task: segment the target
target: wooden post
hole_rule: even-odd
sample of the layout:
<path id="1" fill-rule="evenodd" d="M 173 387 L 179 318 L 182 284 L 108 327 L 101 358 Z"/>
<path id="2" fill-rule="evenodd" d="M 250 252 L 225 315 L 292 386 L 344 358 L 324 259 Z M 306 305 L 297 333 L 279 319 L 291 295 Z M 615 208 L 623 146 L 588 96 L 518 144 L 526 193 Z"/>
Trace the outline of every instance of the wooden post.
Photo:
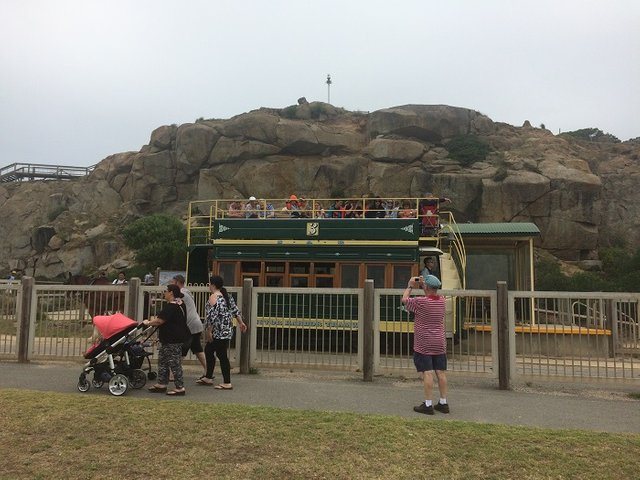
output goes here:
<path id="1" fill-rule="evenodd" d="M 129 299 L 127 312 L 122 312 L 130 318 L 134 320 L 139 321 L 137 313 L 138 313 L 139 294 L 140 290 L 141 283 L 141 279 L 137 277 L 133 277 L 128 281 L 129 293 L 128 291 Z"/>
<path id="2" fill-rule="evenodd" d="M 247 331 L 243 334 L 241 334 L 240 345 L 240 374 L 246 374 L 250 373 L 250 351 L 251 345 L 250 341 L 251 337 L 254 333 L 255 329 L 254 323 L 251 317 L 252 305 L 252 300 L 253 279 L 244 279 L 243 283 L 242 298 L 242 307 L 241 309 L 243 321 L 247 326 Z"/>
<path id="3" fill-rule="evenodd" d="M 497 302 L 498 358 L 499 390 L 510 390 L 510 378 L 511 374 L 510 369 L 510 346 L 509 329 L 508 306 L 508 291 L 506 281 L 499 281 L 497 284 Z"/>
<path id="4" fill-rule="evenodd" d="M 373 382 L 374 362 L 374 283 L 372 279 L 365 280 L 363 303 L 363 331 L 361 332 L 363 336 L 363 381 L 368 382 Z"/>
<path id="5" fill-rule="evenodd" d="M 35 282 L 33 277 L 22 277 L 22 292 L 21 297 L 15 300 L 21 302 L 20 318 L 18 320 L 19 327 L 18 334 L 18 359 L 19 363 L 27 363 L 30 361 L 29 342 L 31 322 L 31 303 Z"/>

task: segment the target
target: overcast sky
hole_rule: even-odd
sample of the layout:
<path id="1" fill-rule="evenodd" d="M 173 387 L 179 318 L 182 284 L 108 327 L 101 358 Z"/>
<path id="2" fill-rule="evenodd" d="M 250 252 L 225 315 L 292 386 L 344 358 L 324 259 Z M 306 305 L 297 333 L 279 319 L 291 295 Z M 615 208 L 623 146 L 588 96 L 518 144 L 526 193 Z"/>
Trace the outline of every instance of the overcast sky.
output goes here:
<path id="1" fill-rule="evenodd" d="M 542 123 L 555 133 L 595 126 L 624 140 L 640 136 L 640 0 L 540 0 L 536 2 L 505 0 L 354 0 L 316 1 L 294 0 L 217 1 L 117 0 L 0 0 L 0 166 L 18 162 L 89 166 L 114 153 L 138 149 L 149 141 L 150 133 L 160 125 L 191 122 L 198 118 L 227 118 L 261 107 L 286 107 L 303 95 L 310 101 L 327 101 L 326 74 L 332 74 L 331 103 L 347 109 L 369 111 L 405 104 L 445 104 L 478 110 L 494 120 L 520 126 L 526 119 L 536 126 Z"/>

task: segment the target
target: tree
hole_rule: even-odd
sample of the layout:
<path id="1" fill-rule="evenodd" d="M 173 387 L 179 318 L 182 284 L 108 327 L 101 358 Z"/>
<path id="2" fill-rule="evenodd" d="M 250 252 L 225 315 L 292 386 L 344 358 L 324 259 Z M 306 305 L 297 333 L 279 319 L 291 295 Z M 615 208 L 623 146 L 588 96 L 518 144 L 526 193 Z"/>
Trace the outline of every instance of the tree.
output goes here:
<path id="1" fill-rule="evenodd" d="M 124 229 L 123 234 L 128 247 L 135 252 L 136 261 L 150 271 L 158 266 L 168 269 L 184 269 L 186 262 L 186 229 L 179 219 L 165 214 L 156 214 L 135 221 Z"/>

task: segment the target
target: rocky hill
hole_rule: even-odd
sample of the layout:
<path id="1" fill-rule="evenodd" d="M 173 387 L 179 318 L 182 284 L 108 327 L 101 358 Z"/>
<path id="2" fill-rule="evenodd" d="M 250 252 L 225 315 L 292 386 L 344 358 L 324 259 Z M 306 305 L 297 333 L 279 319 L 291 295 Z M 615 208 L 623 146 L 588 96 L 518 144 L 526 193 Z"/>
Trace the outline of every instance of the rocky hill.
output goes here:
<path id="1" fill-rule="evenodd" d="M 193 124 L 162 126 L 153 131 L 149 143 L 136 152 L 117 153 L 102 160 L 88 177 L 71 181 L 39 181 L 0 185 L 0 233 L 5 240 L 0 247 L 0 272 L 16 268 L 50 279 L 69 272 L 125 268 L 134 261 L 119 235 L 122 227 L 138 217 L 164 211 L 184 217 L 188 200 L 251 196 L 277 198 L 294 193 L 311 197 L 334 197 L 373 194 L 384 196 L 420 196 L 429 191 L 452 199 L 451 208 L 459 222 L 530 221 L 538 225 L 542 233 L 538 246 L 559 258 L 576 261 L 597 259 L 598 248 L 624 239 L 630 247 L 640 247 L 638 178 L 640 171 L 640 145 L 636 142 L 609 143 L 583 141 L 555 135 L 544 129 L 498 123 L 473 110 L 440 105 L 408 105 L 366 113 L 343 111 L 325 103 L 300 101 L 300 105 L 279 109 L 260 109 L 225 120 L 200 120 Z M 472 138 L 489 147 L 485 160 L 462 161 L 451 153 L 453 140 Z"/>

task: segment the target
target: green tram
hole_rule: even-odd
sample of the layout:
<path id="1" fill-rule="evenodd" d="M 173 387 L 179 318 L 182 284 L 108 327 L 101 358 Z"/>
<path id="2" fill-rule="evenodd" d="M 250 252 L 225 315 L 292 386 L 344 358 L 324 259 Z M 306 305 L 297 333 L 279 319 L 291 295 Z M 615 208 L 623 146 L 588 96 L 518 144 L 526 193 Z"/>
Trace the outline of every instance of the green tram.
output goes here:
<path id="1" fill-rule="evenodd" d="M 443 281 L 443 289 L 464 289 L 465 254 L 463 244 L 451 212 L 439 212 L 438 199 L 417 198 L 365 199 L 309 199 L 292 211 L 288 200 L 212 200 L 191 202 L 189 207 L 187 281 L 191 284 L 207 284 L 210 273 L 223 276 L 226 285 L 240 287 L 245 279 L 252 278 L 254 287 L 282 287 L 282 293 L 258 295 L 258 328 L 279 328 L 289 335 L 292 329 L 317 330 L 329 336 L 347 332 L 357 333 L 358 325 L 357 295 L 317 293 L 319 289 L 342 288 L 363 288 L 366 279 L 373 280 L 374 288 L 404 289 L 409 278 L 419 275 L 425 258 L 432 257 L 436 262 L 436 275 Z M 414 322 L 402 308 L 397 294 L 382 297 L 380 305 L 380 331 L 385 332 L 412 335 Z M 320 205 L 343 205 L 352 204 L 350 218 L 344 214 L 344 210 L 319 208 Z M 447 312 L 447 329 L 451 334 L 456 330 L 452 305 Z M 396 218 L 393 214 L 392 205 L 405 205 Z M 315 288 L 313 295 L 304 295 L 304 289 Z"/>

